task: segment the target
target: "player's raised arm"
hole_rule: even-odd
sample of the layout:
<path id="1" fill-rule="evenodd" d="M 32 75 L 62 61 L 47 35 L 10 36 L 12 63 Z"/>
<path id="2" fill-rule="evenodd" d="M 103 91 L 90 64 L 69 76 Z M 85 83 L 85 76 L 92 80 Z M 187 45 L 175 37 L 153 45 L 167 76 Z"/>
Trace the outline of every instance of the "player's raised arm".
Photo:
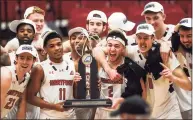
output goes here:
<path id="1" fill-rule="evenodd" d="M 179 66 L 172 71 L 167 66 L 162 63 L 160 63 L 164 69 L 160 74 L 164 76 L 164 77 L 169 79 L 171 81 L 178 85 L 180 87 L 185 90 L 187 90 L 191 91 L 192 89 L 191 83 L 190 81 L 184 72 L 180 67 L 181 66 Z"/>
<path id="2" fill-rule="evenodd" d="M 105 47 L 95 47 L 93 50 L 93 55 L 95 58 L 101 65 L 108 74 L 111 80 L 116 80 L 121 78 L 121 75 L 117 73 L 117 71 L 112 69 L 112 67 L 111 69 L 108 63 L 107 63 L 105 55 L 107 52 L 107 48 Z"/>

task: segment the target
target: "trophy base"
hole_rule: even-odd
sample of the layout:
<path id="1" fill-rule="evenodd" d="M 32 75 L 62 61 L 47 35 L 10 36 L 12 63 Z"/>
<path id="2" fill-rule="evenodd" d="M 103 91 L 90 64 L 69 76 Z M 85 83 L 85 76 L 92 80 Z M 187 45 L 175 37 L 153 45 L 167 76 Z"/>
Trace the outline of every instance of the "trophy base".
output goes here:
<path id="1" fill-rule="evenodd" d="M 64 108 L 69 107 L 85 108 L 100 107 L 111 107 L 112 105 L 112 101 L 109 99 L 76 99 L 72 100 L 67 100 L 65 101 L 63 106 Z"/>

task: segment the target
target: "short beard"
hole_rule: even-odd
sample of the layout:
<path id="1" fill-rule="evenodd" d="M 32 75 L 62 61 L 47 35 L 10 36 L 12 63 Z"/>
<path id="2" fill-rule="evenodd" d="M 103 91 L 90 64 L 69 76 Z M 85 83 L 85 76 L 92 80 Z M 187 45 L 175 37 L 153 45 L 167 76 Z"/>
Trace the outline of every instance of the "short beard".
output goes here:
<path id="1" fill-rule="evenodd" d="M 19 44 L 19 46 L 25 44 L 31 45 L 31 44 L 33 40 L 34 39 L 24 40 L 19 40 L 18 38 Z"/>
<path id="2" fill-rule="evenodd" d="M 182 43 L 180 43 L 183 49 L 184 50 L 189 53 L 192 54 L 192 47 L 190 48 L 185 47 Z"/>

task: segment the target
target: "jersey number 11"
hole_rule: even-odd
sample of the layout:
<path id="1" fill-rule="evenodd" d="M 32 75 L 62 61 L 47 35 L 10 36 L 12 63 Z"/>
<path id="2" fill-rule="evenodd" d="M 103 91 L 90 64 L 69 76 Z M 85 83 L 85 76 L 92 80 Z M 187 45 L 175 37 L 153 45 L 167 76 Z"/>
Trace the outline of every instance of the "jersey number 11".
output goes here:
<path id="1" fill-rule="evenodd" d="M 65 88 L 59 88 L 59 100 L 65 100 L 65 92 L 66 92 Z"/>

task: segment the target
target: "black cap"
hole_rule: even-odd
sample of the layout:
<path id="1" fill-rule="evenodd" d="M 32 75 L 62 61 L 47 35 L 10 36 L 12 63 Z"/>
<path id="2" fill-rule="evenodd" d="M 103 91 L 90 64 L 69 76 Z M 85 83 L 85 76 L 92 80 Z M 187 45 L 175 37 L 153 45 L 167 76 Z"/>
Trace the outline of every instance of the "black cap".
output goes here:
<path id="1" fill-rule="evenodd" d="M 115 111 L 111 112 L 110 116 L 111 115 L 112 116 L 116 116 L 121 114 L 124 113 L 136 115 L 146 115 L 150 114 L 150 110 L 149 105 L 139 96 L 136 95 L 129 97 L 125 99 L 123 103 L 121 104 L 119 109 Z"/>

